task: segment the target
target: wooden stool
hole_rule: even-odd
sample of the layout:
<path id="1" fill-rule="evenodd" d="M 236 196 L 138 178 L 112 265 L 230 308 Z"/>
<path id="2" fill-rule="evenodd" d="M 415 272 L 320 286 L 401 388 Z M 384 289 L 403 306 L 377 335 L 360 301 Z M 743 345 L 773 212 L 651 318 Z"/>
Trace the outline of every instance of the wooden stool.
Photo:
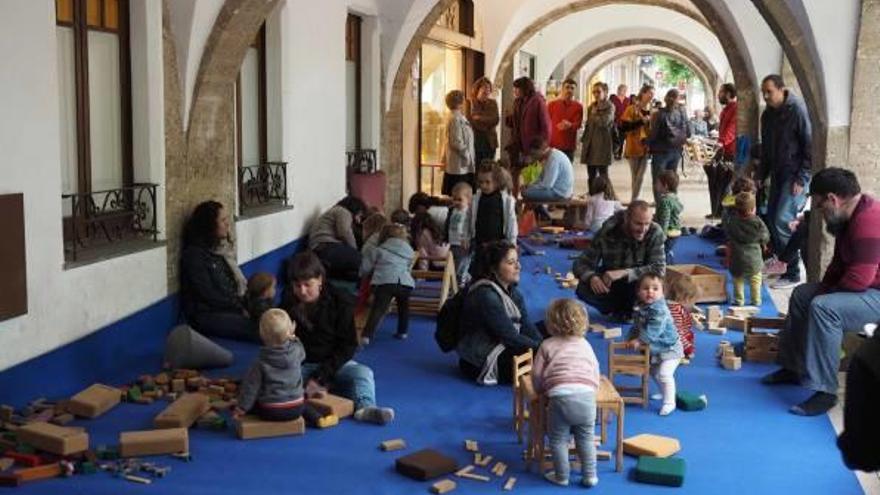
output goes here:
<path id="1" fill-rule="evenodd" d="M 744 333 L 744 351 L 743 356 L 746 361 L 770 363 L 775 363 L 778 352 L 778 335 L 774 332 L 756 332 L 755 329 L 774 329 L 778 331 L 784 327 L 785 322 L 785 318 L 764 318 L 752 317 L 746 319 Z"/>
<path id="2" fill-rule="evenodd" d="M 609 379 L 603 375 L 600 379 L 600 385 L 597 397 L 597 410 L 600 423 L 600 432 L 599 439 L 601 445 L 607 441 L 607 427 L 606 423 L 608 413 L 612 413 L 616 416 L 617 424 L 615 457 L 616 472 L 622 471 L 623 465 L 623 450 L 624 416 L 625 405 L 623 399 Z"/>
<path id="3" fill-rule="evenodd" d="M 610 383 L 614 386 L 625 403 L 641 404 L 645 409 L 648 405 L 648 395 L 650 364 L 649 348 L 643 345 L 638 353 L 628 350 L 626 343 L 609 342 L 609 363 L 608 367 Z M 617 375 L 627 375 L 640 377 L 640 385 L 636 387 L 616 385 L 614 381 Z"/>
<path id="4" fill-rule="evenodd" d="M 532 389 L 531 374 L 533 359 L 533 352 L 530 348 L 528 351 L 513 358 L 512 372 L 513 402 L 513 408 L 514 428 L 517 435 L 518 443 L 522 443 L 522 433 L 529 415 L 528 403 L 520 379 L 524 377 L 532 396 L 534 396 L 534 392 Z"/>

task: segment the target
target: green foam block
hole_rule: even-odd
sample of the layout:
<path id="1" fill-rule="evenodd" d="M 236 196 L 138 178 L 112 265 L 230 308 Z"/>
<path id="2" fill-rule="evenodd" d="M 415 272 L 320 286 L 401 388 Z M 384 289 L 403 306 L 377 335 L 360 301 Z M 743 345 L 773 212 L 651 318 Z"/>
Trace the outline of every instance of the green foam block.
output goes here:
<path id="1" fill-rule="evenodd" d="M 685 411 L 697 411 L 705 409 L 708 404 L 708 400 L 705 394 L 698 395 L 682 391 L 676 394 L 676 405 L 677 409 Z"/>
<path id="2" fill-rule="evenodd" d="M 635 477 L 637 481 L 644 483 L 678 487 L 683 485 L 685 470 L 685 463 L 684 459 L 671 457 L 665 458 L 661 458 L 649 456 L 640 456 L 636 468 Z"/>

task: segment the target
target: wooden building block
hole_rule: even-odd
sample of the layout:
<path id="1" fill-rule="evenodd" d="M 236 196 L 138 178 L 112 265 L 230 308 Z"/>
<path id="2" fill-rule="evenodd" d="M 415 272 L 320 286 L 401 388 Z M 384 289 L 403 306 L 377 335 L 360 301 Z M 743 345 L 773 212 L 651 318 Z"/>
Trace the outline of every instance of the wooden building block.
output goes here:
<path id="1" fill-rule="evenodd" d="M 491 470 L 493 474 L 500 477 L 504 476 L 505 471 L 506 473 L 507 465 L 504 463 L 499 461 L 495 465 Z"/>
<path id="2" fill-rule="evenodd" d="M 719 326 L 731 330 L 737 330 L 744 331 L 745 327 L 745 317 L 741 317 L 732 315 L 727 315 L 720 322 Z"/>
<path id="3" fill-rule="evenodd" d="M 605 461 L 609 461 L 612 457 L 612 453 L 608 451 L 598 450 L 597 450 L 596 454 L 597 460 Z"/>
<path id="4" fill-rule="evenodd" d="M 603 330 L 603 335 L 604 339 L 612 339 L 617 338 L 622 336 L 622 330 L 619 326 L 614 328 L 607 328 Z"/>
<path id="5" fill-rule="evenodd" d="M 706 332 L 715 335 L 725 335 L 727 331 L 727 329 L 722 327 L 712 326 L 711 324 L 707 327 Z"/>
<path id="6" fill-rule="evenodd" d="M 262 420 L 255 416 L 248 415 L 241 418 L 236 424 L 236 432 L 239 439 L 253 439 L 294 435 L 302 435 L 305 431 L 305 422 L 303 418 L 299 418 L 295 420 L 282 422 L 266 421 Z"/>
<path id="7" fill-rule="evenodd" d="M 383 441 L 380 445 L 381 450 L 386 451 L 394 451 L 404 449 L 406 448 L 406 444 L 403 439 L 397 438 L 399 439 L 394 439 Z"/>
<path id="8" fill-rule="evenodd" d="M 29 444 L 40 450 L 59 455 L 68 455 L 84 451 L 89 448 L 89 437 L 87 433 L 78 429 L 69 428 L 43 422 L 34 422 L 23 426 L 17 431 L 19 441 Z"/>
<path id="9" fill-rule="evenodd" d="M 510 477 L 506 482 L 503 487 L 503 490 L 507 491 L 511 491 L 514 487 L 516 482 L 516 478 L 514 477 Z"/>
<path id="10" fill-rule="evenodd" d="M 709 325 L 716 323 L 721 321 L 722 317 L 720 306 L 714 305 L 708 307 L 707 313 L 706 320 Z"/>
<path id="11" fill-rule="evenodd" d="M 318 419 L 314 426 L 320 429 L 323 429 L 339 425 L 339 418 L 332 414 L 323 416 Z"/>
<path id="12" fill-rule="evenodd" d="M 192 426 L 196 420 L 211 408 L 208 396 L 200 393 L 188 393 L 181 396 L 166 408 L 158 415 L 154 419 L 154 427 L 158 429 L 169 428 L 188 428 Z"/>
<path id="13" fill-rule="evenodd" d="M 28 468 L 19 469 L 14 471 L 14 474 L 23 482 L 39 480 L 51 478 L 59 476 L 62 474 L 62 469 L 59 462 L 52 463 Z"/>
<path id="14" fill-rule="evenodd" d="M 757 316 L 760 311 L 760 308 L 753 306 L 730 306 L 727 311 L 729 315 L 740 317 L 745 319 L 750 317 Z"/>
<path id="15" fill-rule="evenodd" d="M 473 452 L 477 452 L 479 449 L 478 443 L 476 441 L 472 440 L 465 440 L 465 447 L 467 451 Z"/>
<path id="16" fill-rule="evenodd" d="M 455 489 L 457 485 L 456 485 L 455 481 L 449 479 L 445 479 L 432 484 L 431 492 L 435 494 L 444 494 L 449 492 Z"/>
<path id="17" fill-rule="evenodd" d="M 151 484 L 152 480 L 143 477 L 132 475 L 123 475 L 126 480 L 142 484 Z"/>
<path id="18" fill-rule="evenodd" d="M 678 440 L 673 438 L 650 434 L 641 434 L 623 440 L 623 445 L 624 453 L 630 455 L 641 456 L 668 457 L 676 453 L 681 450 L 680 444 Z"/>
<path id="19" fill-rule="evenodd" d="M 598 333 L 602 333 L 607 328 L 602 325 L 597 323 L 593 323 L 589 325 L 589 330 L 592 332 Z"/>
<path id="20" fill-rule="evenodd" d="M 739 370 L 741 367 L 742 360 L 740 357 L 728 355 L 722 356 L 722 367 L 727 370 Z"/>
<path id="21" fill-rule="evenodd" d="M 703 265 L 693 264 L 683 264 L 681 265 L 668 265 L 666 273 L 667 280 L 672 280 L 678 277 L 689 277 L 699 289 L 699 295 L 696 301 L 698 303 L 715 302 L 727 302 L 726 275 L 724 272 L 720 272 Z"/>
<path id="22" fill-rule="evenodd" d="M 73 396 L 68 403 L 67 408 L 69 412 L 81 417 L 94 418 L 101 415 L 115 406 L 121 401 L 122 395 L 121 391 L 116 388 L 101 384 L 93 384 L 93 385 Z"/>
<path id="23" fill-rule="evenodd" d="M 431 449 L 424 449 L 408 455 L 398 458 L 395 463 L 395 468 L 397 472 L 413 479 L 424 481 L 446 475 L 456 471 L 459 468 L 457 462 L 453 459 Z"/>
<path id="24" fill-rule="evenodd" d="M 491 478 L 487 476 L 475 474 L 471 472 L 467 472 L 458 476 L 460 477 L 473 480 L 487 482 L 491 481 Z"/>
<path id="25" fill-rule="evenodd" d="M 188 430 L 184 428 L 170 428 L 168 429 L 121 432 L 119 437 L 120 453 L 122 457 L 143 456 L 189 452 L 188 437 Z"/>
<path id="26" fill-rule="evenodd" d="M 172 392 L 180 393 L 186 391 L 186 383 L 184 379 L 173 379 L 171 383 L 171 388 Z"/>
<path id="27" fill-rule="evenodd" d="M 323 416 L 331 414 L 343 419 L 353 415 L 354 411 L 354 402 L 349 399 L 326 393 L 322 397 L 309 399 L 307 403 L 315 408 Z"/>
<path id="28" fill-rule="evenodd" d="M 492 461 L 493 457 L 491 456 L 481 456 L 479 460 L 479 462 L 475 462 L 475 464 L 481 467 L 485 467 Z"/>
<path id="29" fill-rule="evenodd" d="M 51 423 L 61 426 L 63 426 L 73 421 L 75 417 L 69 413 L 63 413 L 57 415 L 52 418 Z"/>

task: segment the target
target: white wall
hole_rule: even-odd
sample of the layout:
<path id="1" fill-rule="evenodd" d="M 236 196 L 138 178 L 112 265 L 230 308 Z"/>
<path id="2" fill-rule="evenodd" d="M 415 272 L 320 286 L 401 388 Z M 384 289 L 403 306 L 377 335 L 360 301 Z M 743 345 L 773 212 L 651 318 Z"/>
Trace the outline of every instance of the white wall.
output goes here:
<path id="1" fill-rule="evenodd" d="M 0 5 L 0 66 L 16 69 L 0 71 L 0 146 L 5 156 L 0 163 L 0 194 L 24 192 L 25 203 L 27 275 L 29 313 L 0 323 L 0 370 L 72 341 L 151 304 L 167 295 L 164 247 L 64 271 L 61 219 L 61 172 L 59 166 L 58 97 L 54 2 L 35 2 L 31 0 L 4 0 Z M 149 77 L 146 87 L 133 80 L 133 88 L 162 88 L 161 55 L 161 2 L 132 2 L 132 21 L 144 22 L 132 28 L 132 44 L 146 42 L 151 46 L 133 48 L 132 71 L 138 77 Z M 150 119 L 135 119 L 135 145 L 146 159 L 135 167 L 137 178 L 160 180 L 164 157 L 161 146 L 164 138 L 161 123 L 162 107 L 159 103 L 157 124 Z M 155 103 L 156 91 L 148 89 L 134 94 L 133 104 L 136 108 Z"/>
<path id="2" fill-rule="evenodd" d="M 756 81 L 760 82 L 766 75 L 779 72 L 782 58 L 782 48 L 767 24 L 751 0 L 727 0 L 728 7 L 735 19 L 741 31 L 752 60 Z"/>

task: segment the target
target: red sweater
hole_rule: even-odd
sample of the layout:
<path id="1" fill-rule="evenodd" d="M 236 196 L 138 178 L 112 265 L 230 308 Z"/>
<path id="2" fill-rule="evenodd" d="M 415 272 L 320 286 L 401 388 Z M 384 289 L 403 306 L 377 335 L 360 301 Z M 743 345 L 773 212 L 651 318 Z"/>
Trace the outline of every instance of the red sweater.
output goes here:
<path id="1" fill-rule="evenodd" d="M 609 98 L 615 108 L 615 124 L 619 125 L 624 112 L 631 103 L 629 97 L 620 98 L 617 94 L 613 94 Z"/>
<path id="2" fill-rule="evenodd" d="M 550 146 L 557 149 L 565 151 L 574 151 L 576 147 L 576 140 L 577 130 L 581 127 L 583 118 L 583 107 L 579 102 L 572 100 L 568 101 L 560 99 L 556 99 L 547 104 L 551 124 L 550 133 Z M 566 120 L 573 124 L 569 129 L 564 130 L 560 130 L 556 127 L 562 120 Z"/>
<path id="3" fill-rule="evenodd" d="M 736 149 L 737 113 L 737 101 L 731 101 L 722 110 L 719 120 L 719 142 L 722 146 L 725 159 L 731 160 L 735 158 Z"/>
<path id="4" fill-rule="evenodd" d="M 880 202 L 867 195 L 863 194 L 853 213 L 846 230 L 836 241 L 833 257 L 822 280 L 823 292 L 860 292 L 870 288 L 880 289 Z"/>

